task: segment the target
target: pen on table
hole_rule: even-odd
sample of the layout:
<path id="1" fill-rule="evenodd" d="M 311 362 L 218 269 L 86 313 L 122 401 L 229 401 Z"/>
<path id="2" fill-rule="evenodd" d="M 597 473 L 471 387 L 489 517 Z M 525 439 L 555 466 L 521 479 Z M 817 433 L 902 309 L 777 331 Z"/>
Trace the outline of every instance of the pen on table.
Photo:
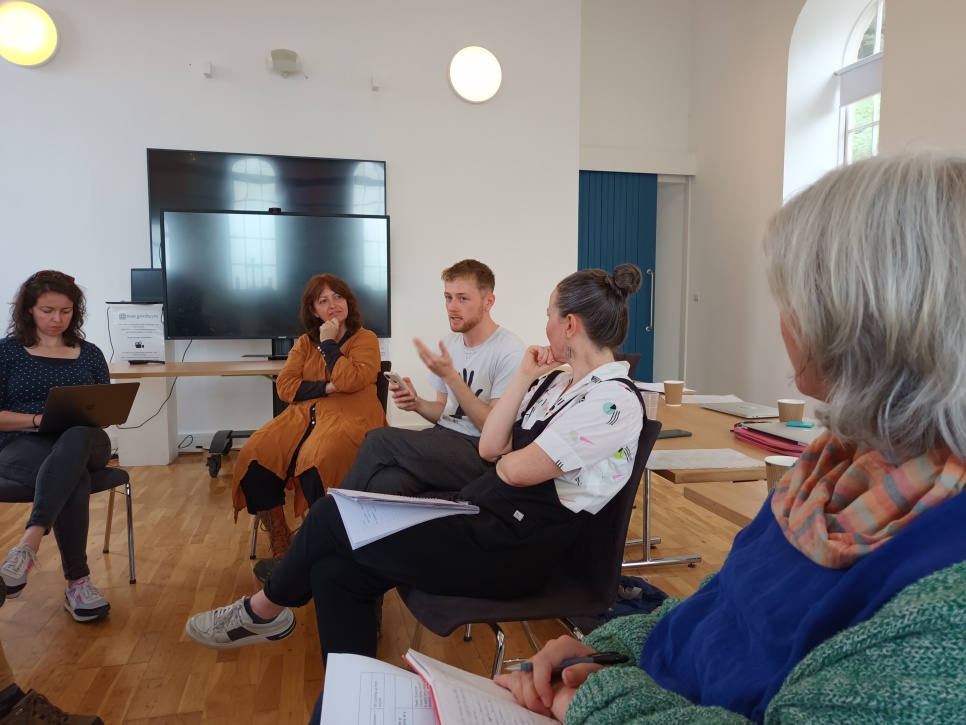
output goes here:
<path id="1" fill-rule="evenodd" d="M 552 673 L 558 673 L 567 668 L 579 664 L 595 664 L 608 665 L 625 663 L 629 661 L 629 656 L 625 654 L 616 652 L 604 652 L 586 656 L 563 659 L 557 666 L 553 668 Z M 525 672 L 532 671 L 532 662 L 521 662 L 506 666 L 506 671 L 521 671 Z"/>

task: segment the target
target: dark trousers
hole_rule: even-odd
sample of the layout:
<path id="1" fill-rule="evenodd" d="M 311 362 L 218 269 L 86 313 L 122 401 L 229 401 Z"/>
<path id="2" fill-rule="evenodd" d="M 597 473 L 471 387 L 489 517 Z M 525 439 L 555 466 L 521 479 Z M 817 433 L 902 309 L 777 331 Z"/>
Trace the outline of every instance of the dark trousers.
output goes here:
<path id="1" fill-rule="evenodd" d="M 111 446 L 107 434 L 99 428 L 74 427 L 60 434 L 27 434 L 13 440 L 0 450 L 0 476 L 17 482 L 34 491 L 34 502 L 27 526 L 43 526 L 48 533 L 52 527 L 60 551 L 65 579 L 75 580 L 89 575 L 86 550 L 89 521 L 89 502 L 91 491 L 90 471 L 103 469 L 110 460 Z"/>
<path id="2" fill-rule="evenodd" d="M 269 600 L 281 606 L 299 607 L 314 599 L 323 658 L 333 651 L 376 656 L 376 631 L 375 598 L 402 583 L 431 593 L 494 598 L 508 598 L 531 593 L 544 586 L 567 547 L 578 535 L 585 518 L 564 510 L 550 490 L 547 507 L 522 505 L 531 514 L 519 521 L 511 516 L 495 515 L 483 508 L 478 515 L 459 515 L 428 521 L 352 551 L 335 499 L 327 496 L 313 505 L 290 548 L 268 580 L 264 590 Z"/>
<path id="3" fill-rule="evenodd" d="M 285 491 L 286 481 L 260 465 L 257 461 L 253 461 L 240 482 L 246 500 L 248 512 L 254 515 L 261 511 L 268 511 L 285 503 Z M 299 476 L 299 482 L 309 507 L 326 493 L 317 469 L 309 468 Z"/>
<path id="4" fill-rule="evenodd" d="M 465 435 L 439 426 L 420 431 L 386 427 L 372 430 L 367 434 L 352 466 L 340 485 L 342 489 L 412 496 L 434 491 L 458 492 L 468 483 L 486 472 L 492 466 L 478 455 L 479 438 Z"/>

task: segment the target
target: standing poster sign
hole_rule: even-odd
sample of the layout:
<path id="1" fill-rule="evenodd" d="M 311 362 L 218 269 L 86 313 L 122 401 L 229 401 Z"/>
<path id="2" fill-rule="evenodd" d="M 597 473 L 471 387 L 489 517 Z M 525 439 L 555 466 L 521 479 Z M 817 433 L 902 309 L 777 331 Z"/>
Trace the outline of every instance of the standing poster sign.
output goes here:
<path id="1" fill-rule="evenodd" d="M 165 361 L 165 353 L 163 314 L 163 305 L 159 304 L 110 305 L 108 309 L 110 338 L 118 360 L 123 361 L 140 360 Z"/>

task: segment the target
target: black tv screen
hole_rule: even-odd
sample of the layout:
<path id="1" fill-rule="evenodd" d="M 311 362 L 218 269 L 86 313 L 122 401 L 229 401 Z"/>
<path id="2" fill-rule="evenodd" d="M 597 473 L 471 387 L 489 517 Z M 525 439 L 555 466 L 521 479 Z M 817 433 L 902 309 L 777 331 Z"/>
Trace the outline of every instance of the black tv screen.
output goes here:
<path id="1" fill-rule="evenodd" d="M 390 337 L 389 240 L 389 219 L 385 216 L 342 215 L 322 216 L 223 211 L 163 211 L 161 219 L 165 305 L 165 328 L 167 339 L 251 339 L 296 338 L 304 332 L 299 317 L 302 288 L 315 273 L 331 273 L 346 281 L 357 298 L 365 327 L 380 337 Z"/>
<path id="2" fill-rule="evenodd" d="M 384 161 L 283 156 L 256 154 L 160 149 L 147 149 L 148 193 L 152 266 L 160 267 L 161 209 L 198 210 L 241 210 L 266 212 L 273 207 L 287 213 L 315 215 L 386 215 L 386 165 Z"/>

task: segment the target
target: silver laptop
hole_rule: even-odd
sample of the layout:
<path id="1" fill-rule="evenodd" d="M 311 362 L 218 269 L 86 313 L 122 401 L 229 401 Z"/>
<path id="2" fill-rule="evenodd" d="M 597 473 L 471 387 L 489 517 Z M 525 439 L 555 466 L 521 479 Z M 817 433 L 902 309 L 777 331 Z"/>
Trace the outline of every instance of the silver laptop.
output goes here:
<path id="1" fill-rule="evenodd" d="M 749 419 L 769 418 L 778 417 L 779 413 L 777 408 L 749 402 L 727 402 L 723 403 L 709 403 L 702 406 L 707 409 L 716 411 L 742 418 Z"/>
<path id="2" fill-rule="evenodd" d="M 817 424 L 811 428 L 790 427 L 781 422 L 753 422 L 744 425 L 743 427 L 765 433 L 769 435 L 807 446 L 826 431 L 825 427 Z"/>
<path id="3" fill-rule="evenodd" d="M 84 385 L 55 387 L 49 390 L 42 417 L 37 433 L 58 433 L 75 426 L 105 427 L 111 425 L 123 424 L 128 419 L 140 382 Z"/>

